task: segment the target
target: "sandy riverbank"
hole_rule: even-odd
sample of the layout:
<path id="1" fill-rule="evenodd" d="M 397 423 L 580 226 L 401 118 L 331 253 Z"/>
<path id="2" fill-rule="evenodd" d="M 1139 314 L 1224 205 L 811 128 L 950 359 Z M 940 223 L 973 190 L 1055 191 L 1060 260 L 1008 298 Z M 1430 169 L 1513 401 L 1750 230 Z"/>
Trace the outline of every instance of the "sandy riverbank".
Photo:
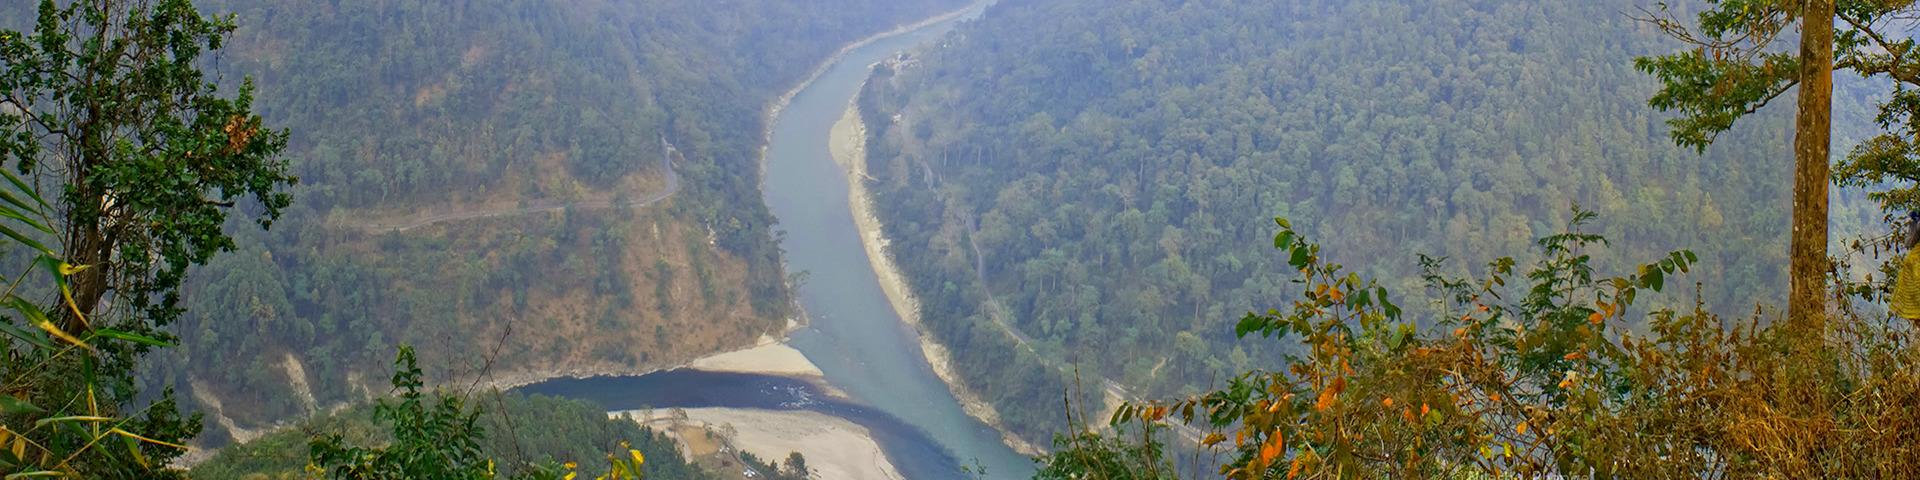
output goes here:
<path id="1" fill-rule="evenodd" d="M 685 363 L 662 366 L 635 366 L 613 362 L 581 362 L 565 367 L 493 373 L 477 382 L 472 380 L 448 383 L 447 387 L 464 388 L 473 385 L 483 389 L 487 388 L 507 390 L 549 380 L 566 378 L 579 379 L 606 376 L 638 376 L 675 369 L 692 367 L 694 363 L 744 351 L 760 349 L 769 345 L 778 345 L 786 349 L 781 340 L 763 334 L 754 344 L 742 346 L 740 349 L 704 356 Z M 789 319 L 781 336 L 792 332 L 803 326 L 795 319 Z M 758 368 L 786 369 L 769 360 L 754 364 Z M 795 350 L 794 354 L 815 374 L 819 376 L 818 370 Z M 718 370 L 751 373 L 768 373 L 778 375 L 785 374 L 779 371 L 741 370 Z"/>
<path id="2" fill-rule="evenodd" d="M 755 347 L 708 356 L 689 363 L 686 368 L 717 372 L 751 373 L 816 378 L 823 377 L 823 373 L 804 354 L 780 341 L 769 337 L 763 337 Z"/>
<path id="3" fill-rule="evenodd" d="M 720 436 L 734 447 L 767 461 L 784 461 L 792 451 L 801 453 L 818 478 L 861 480 L 899 480 L 904 478 L 890 462 L 865 428 L 844 419 L 816 412 L 720 408 L 677 409 L 687 414 L 685 420 L 674 419 L 672 410 L 610 412 L 610 416 L 617 418 L 632 416 L 633 420 L 671 432 L 677 437 L 688 436 L 690 431 L 720 432 Z M 682 443 L 692 448 L 699 439 L 682 439 Z M 688 429 L 690 425 L 701 430 Z"/>
<path id="4" fill-rule="evenodd" d="M 850 208 L 871 266 L 884 292 L 896 314 L 916 331 L 923 354 L 937 375 L 960 402 L 967 414 L 991 426 L 1001 433 L 1003 443 L 1023 455 L 1034 456 L 1044 452 L 1040 447 L 1015 435 L 1004 427 L 996 410 L 964 384 L 953 369 L 951 357 L 944 346 L 936 342 L 920 324 L 919 305 L 903 275 L 894 263 L 887 251 L 889 240 L 884 234 L 881 222 L 873 211 L 871 194 L 864 185 L 867 180 L 865 146 L 867 133 L 856 103 L 850 103 L 846 111 L 831 129 L 829 147 L 832 157 L 848 174 Z"/>

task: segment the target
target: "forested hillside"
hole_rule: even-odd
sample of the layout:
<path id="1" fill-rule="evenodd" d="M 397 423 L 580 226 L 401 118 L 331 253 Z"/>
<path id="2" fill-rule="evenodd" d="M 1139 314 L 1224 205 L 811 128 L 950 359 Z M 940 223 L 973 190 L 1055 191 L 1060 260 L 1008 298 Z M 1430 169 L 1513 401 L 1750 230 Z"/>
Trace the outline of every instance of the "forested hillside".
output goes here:
<path id="1" fill-rule="evenodd" d="M 1195 392 L 1257 365 L 1276 365 L 1282 352 L 1259 342 L 1233 342 L 1233 322 L 1252 308 L 1280 305 L 1292 297 L 1285 259 L 1262 247 L 1276 231 L 1273 216 L 1291 216 L 1300 232 L 1336 245 L 1362 276 L 1398 279 L 1389 289 L 1411 295 L 1422 291 L 1414 254 L 1482 260 L 1513 254 L 1565 224 L 1573 201 L 1608 220 L 1593 227 L 1614 242 L 1602 266 L 1690 247 L 1701 257 L 1693 275 L 1712 304 L 1738 309 L 1783 298 L 1790 159 L 1788 112 L 1769 108 L 1702 153 L 1672 146 L 1663 117 L 1645 105 L 1658 83 L 1633 68 L 1633 56 L 1673 51 L 1656 30 L 1627 17 L 1640 2 L 1427 1 L 1007 0 L 936 48 L 879 68 L 861 99 L 877 207 L 937 338 L 953 347 L 963 378 L 997 404 L 1016 431 L 1038 441 L 1062 421 L 1055 409 L 1069 377 L 1059 369 L 1006 361 L 1010 349 L 1034 348 L 1056 367 L 1076 365 L 1087 384 L 1103 376 L 1156 396 Z M 1844 88 L 1836 104 L 1838 152 L 1871 114 Z M 1439 314 L 1427 298 L 1400 299 L 1413 315 Z M 1835 217 L 1856 217 L 1870 207 L 1841 201 Z"/>
<path id="2" fill-rule="evenodd" d="M 719 1 L 715 2 L 502 0 L 434 1 L 349 0 L 324 2 L 200 1 L 203 11 L 236 13 L 242 26 L 205 67 L 232 86 L 250 74 L 259 88 L 257 106 L 270 126 L 292 131 L 287 154 L 300 181 L 291 207 L 269 232 L 236 222 L 228 226 L 239 248 L 192 272 L 183 303 L 188 313 L 172 327 L 184 346 L 158 353 L 147 387 L 174 387 L 193 408 L 210 413 L 205 440 L 214 443 L 348 400 L 384 394 L 385 363 L 398 343 L 415 344 L 432 377 L 464 382 L 595 371 L 630 371 L 674 364 L 780 332 L 791 314 L 771 218 L 758 193 L 758 155 L 766 107 L 840 47 L 852 41 L 961 6 L 961 0 Z M 0 18 L 29 18 L 32 4 L 1 8 Z"/>

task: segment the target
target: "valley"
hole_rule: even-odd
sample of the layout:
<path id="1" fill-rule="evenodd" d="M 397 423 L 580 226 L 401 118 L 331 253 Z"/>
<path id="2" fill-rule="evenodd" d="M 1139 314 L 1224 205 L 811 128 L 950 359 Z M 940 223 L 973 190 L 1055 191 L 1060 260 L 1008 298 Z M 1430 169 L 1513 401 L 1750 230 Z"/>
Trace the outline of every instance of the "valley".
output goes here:
<path id="1" fill-rule="evenodd" d="M 1920 413 L 1903 402 L 1920 391 L 1920 81 L 1920 4 L 1872 1 L 1084 0 L 42 0 L 0 5 L 0 268 L 16 272 L 0 295 L 0 477 L 161 479 L 866 480 L 1297 478 L 1905 478 L 1920 474 Z"/>

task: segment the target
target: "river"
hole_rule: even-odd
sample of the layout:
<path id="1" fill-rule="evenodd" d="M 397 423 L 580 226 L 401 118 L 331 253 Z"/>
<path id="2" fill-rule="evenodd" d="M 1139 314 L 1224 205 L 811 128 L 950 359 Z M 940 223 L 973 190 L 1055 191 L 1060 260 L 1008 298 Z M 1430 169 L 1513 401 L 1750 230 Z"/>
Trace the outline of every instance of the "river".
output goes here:
<path id="1" fill-rule="evenodd" d="M 828 383 L 852 396 L 854 403 L 826 399 L 799 381 L 777 377 L 678 371 L 635 377 L 608 377 L 543 382 L 520 390 L 593 400 L 615 410 L 640 407 L 722 407 L 814 410 L 846 418 L 870 429 L 898 470 L 913 480 L 965 478 L 958 465 L 984 467 L 987 479 L 1029 478 L 1034 470 L 1032 461 L 1003 444 L 997 431 L 968 415 L 923 357 L 916 334 L 895 314 L 869 261 L 851 213 L 846 172 L 832 160 L 828 145 L 831 128 L 838 121 L 870 73 L 870 65 L 945 34 L 958 23 L 978 16 L 988 2 L 984 2 L 953 18 L 883 37 L 849 50 L 796 93 L 772 122 L 766 153 L 764 197 L 784 232 L 783 246 L 788 270 L 807 274 L 796 293 L 810 325 L 790 335 L 789 344 L 804 353 L 823 372 Z"/>
<path id="2" fill-rule="evenodd" d="M 894 313 L 867 258 L 850 209 L 846 172 L 832 160 L 828 147 L 829 133 L 870 73 L 870 65 L 948 32 L 956 22 L 978 15 L 974 13 L 873 42 L 850 51 L 797 94 L 775 120 L 767 152 L 765 199 L 785 232 L 784 247 L 789 270 L 807 273 L 797 294 L 810 319 L 809 327 L 793 334 L 790 343 L 820 367 L 829 382 L 859 400 L 924 430 L 963 462 L 985 467 L 989 478 L 1027 478 L 1034 471 L 1031 461 L 1002 444 L 998 432 L 969 416 L 924 359 L 915 333 Z"/>

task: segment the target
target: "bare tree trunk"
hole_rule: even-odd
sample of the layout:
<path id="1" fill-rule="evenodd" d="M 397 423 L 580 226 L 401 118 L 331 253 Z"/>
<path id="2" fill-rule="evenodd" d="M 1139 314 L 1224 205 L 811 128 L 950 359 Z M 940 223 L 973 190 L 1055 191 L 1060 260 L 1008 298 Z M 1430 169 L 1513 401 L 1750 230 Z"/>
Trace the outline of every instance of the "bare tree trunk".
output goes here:
<path id="1" fill-rule="evenodd" d="M 1827 254 L 1828 234 L 1828 204 L 1831 102 L 1832 93 L 1834 0 L 1806 0 L 1802 14 L 1800 51 L 1801 65 L 1795 133 L 1795 172 L 1793 195 L 1790 277 L 1789 320 L 1815 334 L 1824 330 L 1825 316 L 1826 277 L 1829 265 Z"/>

